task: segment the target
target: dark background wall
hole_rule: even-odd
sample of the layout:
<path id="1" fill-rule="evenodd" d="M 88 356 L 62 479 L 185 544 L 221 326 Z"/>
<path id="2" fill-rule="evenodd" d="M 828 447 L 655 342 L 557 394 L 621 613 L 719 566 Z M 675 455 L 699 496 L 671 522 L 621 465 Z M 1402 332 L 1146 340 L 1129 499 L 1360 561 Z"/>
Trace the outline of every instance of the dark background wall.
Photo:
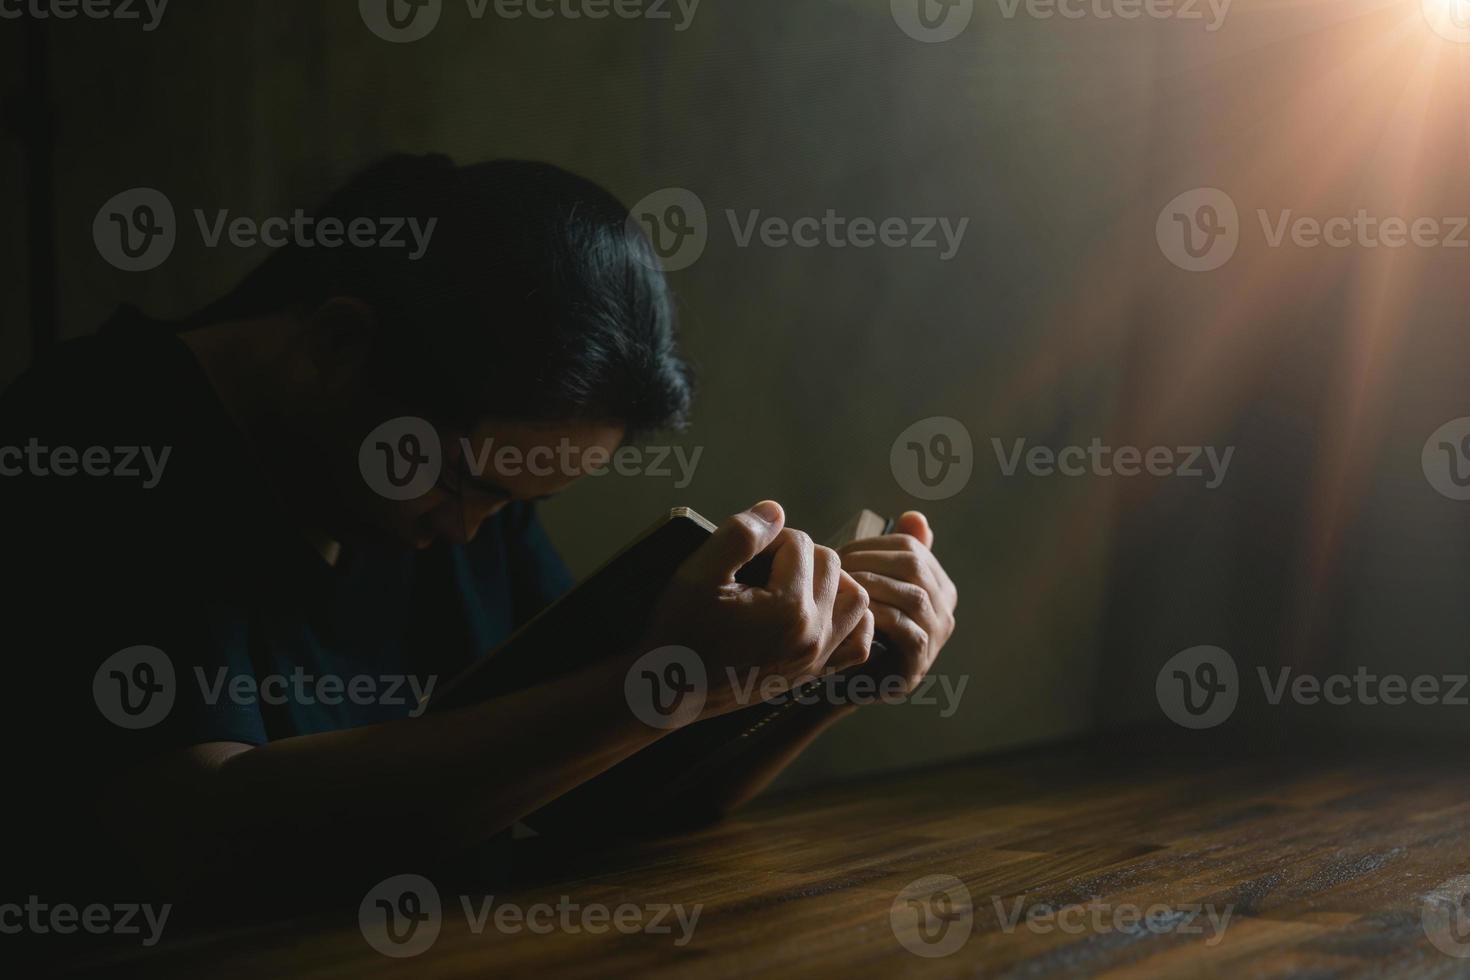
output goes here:
<path id="1" fill-rule="evenodd" d="M 1434 493 L 1419 468 L 1422 443 L 1441 423 L 1465 414 L 1466 251 L 1269 248 L 1253 212 L 1466 214 L 1466 48 L 1435 37 L 1413 4 L 1276 5 L 1239 0 L 1215 33 L 1194 21 L 1005 18 L 996 3 L 979 3 L 970 29 L 948 44 L 922 44 L 897 29 L 887 0 L 705 0 L 685 32 L 666 22 L 472 19 L 457 1 L 423 41 L 390 45 L 366 29 L 353 2 L 173 4 L 156 32 L 109 22 L 52 22 L 59 335 L 85 335 L 124 300 L 160 316 L 184 315 L 223 291 L 265 252 L 203 247 L 188 215 L 194 207 L 264 217 L 313 203 L 352 171 L 390 150 L 546 159 L 602 182 L 630 203 L 664 186 L 694 189 L 712 213 L 711 242 L 700 262 L 672 275 L 703 384 L 695 426 L 678 443 L 704 449 L 695 482 L 613 477 L 581 485 L 546 509 L 548 526 L 574 567 L 585 572 L 662 508 L 683 503 L 716 517 L 770 495 L 819 536 L 863 505 L 891 513 L 921 504 L 964 599 L 942 670 L 971 680 L 955 719 L 919 705 L 863 712 L 805 757 L 791 779 L 824 778 L 1158 718 L 1154 675 L 1181 648 L 1217 643 L 1248 665 L 1294 662 L 1318 669 L 1466 670 L 1464 506 Z M 1084 445 L 1095 435 L 1112 444 L 1236 446 L 1226 483 L 1212 492 L 1195 480 L 1002 476 L 989 440 Z M 944 263 L 933 250 L 738 248 L 723 211 L 971 219 L 960 254 Z M 182 217 L 179 246 L 154 272 L 120 273 L 98 256 L 90 226 L 104 200 L 135 185 L 162 189 Z M 1154 236 L 1159 210 L 1178 193 L 1207 185 L 1228 190 L 1241 209 L 1242 245 L 1218 272 L 1190 274 L 1167 262 Z M 960 419 L 975 439 L 974 476 L 962 494 L 924 505 L 895 482 L 888 451 L 899 431 L 932 415 Z M 22 220 L 28 176 L 14 139 L 0 145 L 2 381 L 29 359 Z M 1309 712 L 1309 725 L 1456 728 L 1470 711 Z M 1 83 L 13 87 L 25 51 L 9 22 L 0 27 Z"/>

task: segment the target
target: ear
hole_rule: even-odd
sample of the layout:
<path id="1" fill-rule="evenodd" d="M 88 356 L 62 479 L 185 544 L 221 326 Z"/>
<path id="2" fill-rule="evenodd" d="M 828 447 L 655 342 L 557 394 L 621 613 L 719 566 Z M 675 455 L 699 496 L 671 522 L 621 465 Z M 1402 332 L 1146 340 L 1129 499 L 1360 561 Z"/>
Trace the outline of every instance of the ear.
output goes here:
<path id="1" fill-rule="evenodd" d="M 358 379 L 369 360 L 377 330 L 377 318 L 371 307 L 363 301 L 349 297 L 336 297 L 326 301 L 308 317 L 306 328 L 307 351 L 321 389 L 328 393 L 339 393 Z"/>

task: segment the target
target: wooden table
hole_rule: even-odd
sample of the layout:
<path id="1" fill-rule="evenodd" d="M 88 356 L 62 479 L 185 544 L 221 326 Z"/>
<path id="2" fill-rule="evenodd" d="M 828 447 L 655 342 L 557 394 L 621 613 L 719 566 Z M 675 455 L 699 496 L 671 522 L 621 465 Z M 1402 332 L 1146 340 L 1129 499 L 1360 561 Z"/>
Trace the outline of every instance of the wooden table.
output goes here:
<path id="1" fill-rule="evenodd" d="M 625 844 L 590 857 L 531 843 L 534 870 L 524 885 L 493 900 L 524 911 L 545 904 L 538 926 L 561 904 L 578 908 L 560 915 L 550 934 L 496 929 L 493 916 L 476 935 L 454 886 L 440 886 L 441 928 L 428 950 L 406 959 L 381 955 L 365 939 L 356 902 L 294 920 L 174 938 L 110 964 L 156 977 L 305 976 L 315 978 L 652 975 L 706 977 L 813 975 L 882 976 L 1470 976 L 1470 916 L 1461 910 L 1470 875 L 1470 773 L 1456 759 L 1411 754 L 1364 758 L 1180 752 L 1178 732 L 1034 750 L 769 800 L 716 827 L 663 842 Z M 646 925 L 668 904 L 701 909 L 690 940 L 680 946 L 682 927 L 668 914 L 669 933 L 587 932 L 580 925 L 586 909 L 632 907 Z M 467 898 L 479 910 L 484 890 Z"/>

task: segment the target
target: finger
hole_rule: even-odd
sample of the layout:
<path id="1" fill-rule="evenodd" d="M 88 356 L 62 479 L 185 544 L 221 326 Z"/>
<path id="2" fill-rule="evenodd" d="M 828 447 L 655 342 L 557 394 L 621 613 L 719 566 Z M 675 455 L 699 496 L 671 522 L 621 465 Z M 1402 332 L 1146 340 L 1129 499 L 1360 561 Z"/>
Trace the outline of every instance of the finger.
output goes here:
<path id="1" fill-rule="evenodd" d="M 812 595 L 819 614 L 824 619 L 828 618 L 838 594 L 840 578 L 842 572 L 840 559 L 832 549 L 821 546 L 814 546 L 813 553 L 814 570 Z"/>
<path id="2" fill-rule="evenodd" d="M 685 563 L 684 571 L 700 581 L 712 581 L 724 584 L 731 582 L 738 570 L 766 549 L 783 529 L 785 517 L 781 506 L 773 501 L 762 501 L 743 512 L 730 516 Z"/>
<path id="3" fill-rule="evenodd" d="M 894 525 L 894 531 L 913 537 L 919 541 L 927 548 L 932 548 L 934 539 L 933 533 L 925 515 L 916 511 L 907 511 L 899 516 Z"/>
<path id="4" fill-rule="evenodd" d="M 870 609 L 864 608 L 856 625 L 838 645 L 827 662 L 828 671 L 836 672 L 849 669 L 866 663 L 870 656 L 873 639 L 876 629 L 874 615 Z"/>
<path id="5" fill-rule="evenodd" d="M 894 607 L 919 624 L 931 627 L 937 625 L 937 613 L 931 595 L 921 586 L 868 572 L 860 571 L 853 574 L 856 579 L 868 592 L 873 602 Z"/>
<path id="6" fill-rule="evenodd" d="M 913 551 L 922 557 L 927 551 L 931 560 L 928 564 L 938 584 L 941 594 L 949 597 L 950 606 L 957 603 L 957 588 L 939 560 L 932 555 L 932 531 L 928 531 L 928 540 L 906 534 L 893 534 L 850 542 L 837 550 L 843 555 L 845 568 L 847 555 L 854 553 L 873 550 Z M 923 517 L 917 512 L 905 512 L 911 514 Z"/>
<path id="7" fill-rule="evenodd" d="M 869 572 L 923 587 L 936 599 L 936 604 L 942 592 L 934 567 L 937 563 L 931 554 L 925 550 L 905 550 L 901 551 L 861 551 L 842 555 L 843 568 L 850 573 Z"/>
<path id="8" fill-rule="evenodd" d="M 856 581 L 852 576 L 845 571 L 839 569 L 839 576 L 838 593 L 856 593 L 866 591 Z"/>
<path id="9" fill-rule="evenodd" d="M 911 535 L 894 533 L 865 539 L 861 539 L 849 542 L 838 549 L 843 554 L 859 551 L 878 551 L 883 550 L 892 551 L 929 550 L 921 541 Z"/>
<path id="10" fill-rule="evenodd" d="M 870 605 L 870 600 L 866 591 L 860 588 L 855 592 L 842 592 L 837 595 L 831 612 L 827 646 L 829 654 L 844 641 L 861 622 Z"/>
<path id="11" fill-rule="evenodd" d="M 927 633 L 912 619 L 895 607 L 884 604 L 876 604 L 873 608 L 876 630 L 887 638 L 892 649 L 899 654 L 903 664 L 903 675 L 906 689 L 912 690 L 927 671 L 931 660 L 928 655 L 929 639 Z"/>
<path id="12" fill-rule="evenodd" d="M 815 546 L 809 535 L 799 530 L 786 528 L 777 535 L 773 546 L 772 565 L 767 587 L 771 591 L 805 603 L 812 598 Z"/>

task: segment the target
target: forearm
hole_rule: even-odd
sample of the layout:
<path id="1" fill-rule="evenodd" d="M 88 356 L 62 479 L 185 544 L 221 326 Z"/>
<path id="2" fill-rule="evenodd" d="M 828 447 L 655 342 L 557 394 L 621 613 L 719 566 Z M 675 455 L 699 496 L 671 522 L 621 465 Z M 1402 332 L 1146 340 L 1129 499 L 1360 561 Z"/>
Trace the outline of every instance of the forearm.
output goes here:
<path id="1" fill-rule="evenodd" d="M 354 729 L 291 738 L 211 758 L 195 754 L 150 770 L 157 792 L 135 797 L 155 801 L 137 813 L 140 823 L 167 840 L 154 842 L 193 875 L 202 856 L 212 865 L 251 867 L 262 853 L 281 866 L 318 850 L 324 832 L 338 853 L 358 844 L 381 858 L 432 857 L 483 841 L 527 814 L 652 743 L 663 733 L 638 722 L 624 702 L 622 680 L 627 664 L 620 658 L 560 680 L 464 709 Z M 160 819 L 160 808 L 174 820 Z"/>

